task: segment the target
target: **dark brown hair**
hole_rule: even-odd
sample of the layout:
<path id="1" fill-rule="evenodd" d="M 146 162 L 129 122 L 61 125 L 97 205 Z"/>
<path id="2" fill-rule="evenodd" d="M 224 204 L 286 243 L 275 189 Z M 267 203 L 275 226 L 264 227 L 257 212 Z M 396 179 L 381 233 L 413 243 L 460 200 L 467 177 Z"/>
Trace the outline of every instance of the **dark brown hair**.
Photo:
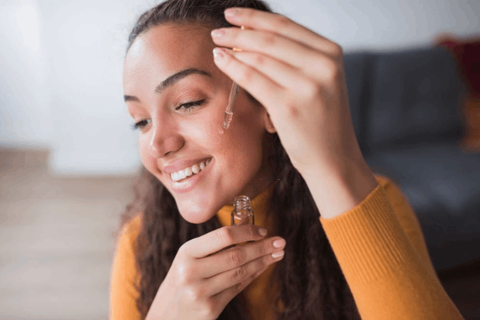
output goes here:
<path id="1" fill-rule="evenodd" d="M 275 308 L 276 319 L 302 320 L 341 319 L 349 320 L 360 319 L 353 297 L 319 220 L 319 211 L 303 178 L 293 166 L 280 141 L 277 133 L 268 134 L 268 163 L 272 165 L 275 182 L 269 207 L 274 216 L 274 230 L 287 241 L 284 258 L 276 264 L 271 280 L 279 284 L 275 299 L 275 307 L 280 298 L 285 308 L 282 314 Z M 134 217 L 141 212 L 141 226 L 136 240 L 135 253 L 135 262 L 140 275 L 137 303 L 137 308 L 144 319 L 163 280 L 166 276 L 180 246 L 186 242 L 223 226 L 216 216 L 202 224 L 192 224 L 183 219 L 177 208 L 174 198 L 159 180 L 142 167 L 142 171 L 133 186 L 134 201 L 128 205 L 122 216 L 120 230 Z M 146 32 L 152 27 L 166 23 L 202 25 L 212 29 L 233 26 L 224 19 L 224 10 L 229 7 L 247 7 L 272 12 L 269 6 L 261 0 L 168 0 L 143 13 L 136 23 L 129 37 L 127 51 L 138 35 Z M 232 320 L 250 319 L 245 297 L 240 292 L 225 308 L 218 318 Z"/>

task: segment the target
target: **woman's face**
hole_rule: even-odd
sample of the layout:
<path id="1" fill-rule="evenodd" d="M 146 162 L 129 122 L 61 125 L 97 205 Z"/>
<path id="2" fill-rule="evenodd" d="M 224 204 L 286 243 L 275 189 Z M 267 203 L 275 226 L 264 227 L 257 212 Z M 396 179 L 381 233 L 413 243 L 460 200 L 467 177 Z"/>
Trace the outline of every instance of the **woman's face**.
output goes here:
<path id="1" fill-rule="evenodd" d="M 276 132 L 265 109 L 248 99 L 244 91 L 240 89 L 230 127 L 221 134 L 223 118 L 230 91 L 232 80 L 219 70 L 214 63 L 212 51 L 215 46 L 210 35 L 211 29 L 199 26 L 170 24 L 155 27 L 137 37 L 126 56 L 124 63 L 123 86 L 129 113 L 135 123 L 139 123 L 139 147 L 142 163 L 172 194 L 183 218 L 192 223 L 202 223 L 213 217 L 220 208 L 227 204 L 233 204 L 234 197 L 243 194 L 253 198 L 264 190 L 272 181 L 266 158 L 265 134 Z M 176 172 L 199 163 L 205 159 L 212 159 L 203 171 L 183 180 L 189 189 L 179 190 L 181 182 L 174 182 L 169 171 Z M 172 75 L 190 68 L 200 70 L 166 81 Z M 170 170 L 166 167 L 179 162 L 180 166 Z M 189 105 L 180 105 L 198 101 L 197 105 Z"/>

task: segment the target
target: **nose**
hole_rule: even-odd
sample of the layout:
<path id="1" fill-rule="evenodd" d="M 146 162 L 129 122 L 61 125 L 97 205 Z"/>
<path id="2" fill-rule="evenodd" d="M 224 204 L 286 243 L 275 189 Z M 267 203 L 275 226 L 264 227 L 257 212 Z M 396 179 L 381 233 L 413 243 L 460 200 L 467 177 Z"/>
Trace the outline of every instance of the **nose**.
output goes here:
<path id="1" fill-rule="evenodd" d="M 183 144 L 182 139 L 180 135 L 176 133 L 175 129 L 170 125 L 164 123 L 163 121 L 162 125 L 154 124 L 152 131 L 152 135 L 150 139 L 149 146 L 149 152 L 152 157 L 159 158 L 163 157 L 170 152 L 175 151 L 181 148 Z"/>

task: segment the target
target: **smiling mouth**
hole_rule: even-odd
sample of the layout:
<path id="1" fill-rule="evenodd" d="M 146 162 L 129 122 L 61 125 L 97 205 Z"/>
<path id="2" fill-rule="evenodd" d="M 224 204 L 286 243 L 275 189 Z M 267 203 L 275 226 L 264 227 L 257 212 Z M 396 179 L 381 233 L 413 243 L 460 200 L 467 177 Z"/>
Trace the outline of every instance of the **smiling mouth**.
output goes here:
<path id="1" fill-rule="evenodd" d="M 202 161 L 205 165 L 203 169 L 199 169 L 201 170 L 197 173 L 192 172 L 192 173 L 190 176 L 186 176 L 186 177 L 179 180 L 173 180 L 172 176 L 173 175 L 169 174 L 171 180 L 175 183 L 181 183 L 189 179 L 190 178 L 194 177 L 203 172 L 210 164 L 212 160 L 212 158 L 207 159 Z M 207 163 L 208 161 L 208 165 Z"/>

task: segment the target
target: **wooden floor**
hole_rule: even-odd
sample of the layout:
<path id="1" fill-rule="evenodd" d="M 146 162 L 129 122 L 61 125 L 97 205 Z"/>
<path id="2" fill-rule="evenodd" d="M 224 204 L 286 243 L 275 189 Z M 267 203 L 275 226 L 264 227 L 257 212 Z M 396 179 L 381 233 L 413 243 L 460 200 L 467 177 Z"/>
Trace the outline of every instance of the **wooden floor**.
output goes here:
<path id="1" fill-rule="evenodd" d="M 45 163 L 48 152 L 17 152 L 0 150 L 0 320 L 8 320 L 53 320 L 80 319 L 103 320 L 108 319 L 109 301 L 109 276 L 115 245 L 115 240 L 112 235 L 119 223 L 119 216 L 125 204 L 129 199 L 129 185 L 132 181 L 132 177 L 100 178 L 75 178 L 55 179 L 49 174 Z"/>
<path id="2" fill-rule="evenodd" d="M 124 206 L 131 198 L 129 187 L 133 177 L 55 178 L 50 175 L 46 166 L 48 151 L 20 151 L 0 149 L 0 320 L 72 320 L 76 319 L 101 320 L 108 319 L 109 297 L 109 279 L 115 244 L 112 234 L 118 227 L 119 216 Z M 463 270 L 452 270 L 439 275 L 447 292 L 467 320 L 480 319 L 480 263 L 475 266 L 468 266 Z"/>

